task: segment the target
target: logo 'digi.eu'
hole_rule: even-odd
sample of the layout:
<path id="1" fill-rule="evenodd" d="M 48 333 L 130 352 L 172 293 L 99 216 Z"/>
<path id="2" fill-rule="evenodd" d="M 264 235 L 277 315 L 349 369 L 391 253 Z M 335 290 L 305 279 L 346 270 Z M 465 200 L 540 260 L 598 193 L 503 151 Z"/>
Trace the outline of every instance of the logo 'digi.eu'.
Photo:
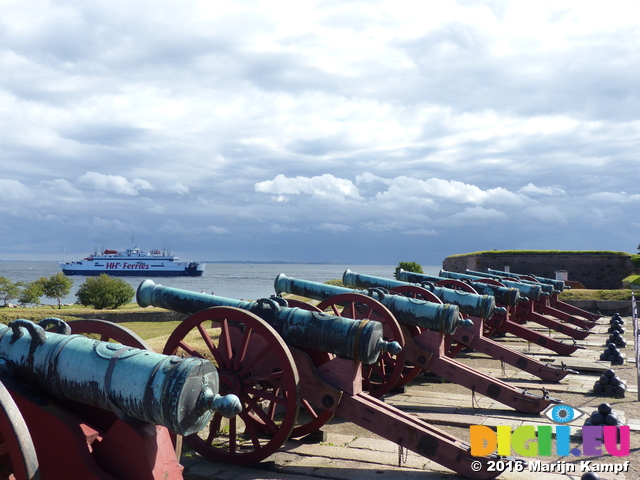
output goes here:
<path id="1" fill-rule="evenodd" d="M 582 425 L 582 435 L 583 449 L 575 448 L 571 449 L 570 440 L 571 431 L 569 425 L 563 425 L 578 419 L 586 413 L 568 405 L 555 405 L 549 407 L 544 413 L 549 419 L 559 424 L 555 426 L 555 431 L 553 425 L 524 425 L 512 430 L 512 426 L 497 426 L 496 431 L 487 426 L 481 425 L 470 425 L 470 434 L 471 456 L 484 456 L 496 453 L 501 456 L 512 456 L 512 450 L 523 457 L 552 456 L 553 437 L 555 433 L 555 454 L 559 456 L 599 456 L 604 453 L 602 449 L 603 445 L 609 455 L 618 457 L 629 456 L 630 452 L 630 427 L 615 425 Z M 609 404 L 601 404 L 603 418 L 612 413 Z"/>

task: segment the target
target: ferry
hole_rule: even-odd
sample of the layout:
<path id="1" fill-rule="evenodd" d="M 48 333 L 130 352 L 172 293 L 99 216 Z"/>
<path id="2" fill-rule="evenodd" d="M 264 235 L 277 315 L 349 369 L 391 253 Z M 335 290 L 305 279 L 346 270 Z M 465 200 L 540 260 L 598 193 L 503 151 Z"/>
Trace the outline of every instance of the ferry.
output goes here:
<path id="1" fill-rule="evenodd" d="M 178 262 L 178 258 L 165 251 L 153 250 L 143 252 L 139 247 L 131 247 L 122 252 L 107 249 L 103 250 L 98 254 L 97 252 L 82 260 L 73 262 L 60 262 L 62 272 L 66 275 L 96 276 L 104 273 L 115 276 L 146 276 L 150 277 L 169 276 L 202 276 L 206 263 L 186 262 Z"/>

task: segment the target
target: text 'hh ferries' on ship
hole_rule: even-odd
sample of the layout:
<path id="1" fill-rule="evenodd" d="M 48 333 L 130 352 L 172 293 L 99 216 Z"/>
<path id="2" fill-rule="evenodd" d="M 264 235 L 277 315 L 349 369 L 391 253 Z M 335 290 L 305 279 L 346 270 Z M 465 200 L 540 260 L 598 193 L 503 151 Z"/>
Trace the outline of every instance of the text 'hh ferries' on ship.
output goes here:
<path id="1" fill-rule="evenodd" d="M 61 262 L 62 272 L 67 275 L 75 275 L 94 276 L 104 273 L 116 276 L 202 276 L 206 264 L 193 262 L 178 262 L 178 258 L 165 251 L 155 250 L 144 252 L 138 247 L 127 248 L 123 253 L 115 250 L 104 250 L 100 253 L 95 253 L 82 260 L 74 262 Z"/>

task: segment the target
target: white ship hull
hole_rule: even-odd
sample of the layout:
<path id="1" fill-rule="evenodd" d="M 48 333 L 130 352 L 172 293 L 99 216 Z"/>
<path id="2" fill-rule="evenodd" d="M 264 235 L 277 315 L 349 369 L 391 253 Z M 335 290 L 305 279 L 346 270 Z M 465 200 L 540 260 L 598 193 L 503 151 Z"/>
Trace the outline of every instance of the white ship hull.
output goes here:
<path id="1" fill-rule="evenodd" d="M 172 276 L 202 276 L 206 264 L 194 262 L 178 262 L 177 257 L 154 251 L 145 253 L 136 247 L 122 252 L 107 251 L 98 255 L 93 255 L 77 262 L 61 262 L 61 269 L 64 274 L 70 276 L 96 276 L 104 273 L 113 276 L 144 276 L 149 277 Z"/>

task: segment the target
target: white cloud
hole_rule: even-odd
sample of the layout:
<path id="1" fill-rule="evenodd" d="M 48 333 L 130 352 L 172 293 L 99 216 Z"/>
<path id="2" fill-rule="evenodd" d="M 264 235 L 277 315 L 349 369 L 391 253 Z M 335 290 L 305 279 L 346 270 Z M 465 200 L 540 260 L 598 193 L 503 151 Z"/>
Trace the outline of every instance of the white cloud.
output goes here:
<path id="1" fill-rule="evenodd" d="M 526 198 L 501 187 L 484 190 L 476 186 L 457 181 L 450 181 L 437 178 L 432 178 L 425 180 L 403 176 L 393 179 L 388 190 L 377 195 L 378 200 L 402 199 L 403 201 L 423 199 L 433 202 L 447 201 L 454 203 L 469 203 L 479 205 L 487 204 L 508 205 L 522 205 L 526 203 Z"/>
<path id="2" fill-rule="evenodd" d="M 138 190 L 150 190 L 153 188 L 148 181 L 140 179 L 128 180 L 124 177 L 119 175 L 107 175 L 90 171 L 78 178 L 77 183 L 82 185 L 86 185 L 100 191 L 110 192 L 117 194 L 136 196 L 139 194 Z"/>
<path id="3" fill-rule="evenodd" d="M 176 193 L 179 195 L 185 195 L 190 193 L 189 187 L 188 187 L 181 183 L 177 183 L 177 184 L 167 187 L 167 191 Z"/>
<path id="4" fill-rule="evenodd" d="M 52 195 L 56 196 L 63 195 L 72 196 L 76 196 L 80 195 L 80 191 L 74 187 L 72 183 L 65 179 L 60 178 L 55 180 L 47 181 L 43 181 L 39 183 L 47 189 L 49 189 Z"/>
<path id="5" fill-rule="evenodd" d="M 206 226 L 206 231 L 210 233 L 212 233 L 216 235 L 226 235 L 230 234 L 229 230 L 227 228 L 211 225 L 207 227 Z"/>
<path id="6" fill-rule="evenodd" d="M 640 202 L 640 194 L 629 195 L 624 192 L 617 193 L 609 192 L 599 192 L 588 195 L 588 199 L 598 202 L 615 203 L 631 203 Z"/>
<path id="7" fill-rule="evenodd" d="M 474 207 L 468 207 L 461 211 L 448 216 L 440 218 L 434 221 L 434 225 L 441 226 L 470 227 L 476 227 L 480 225 L 489 228 L 504 228 L 503 224 L 508 218 L 505 213 L 494 209 L 488 209 L 478 206 Z M 500 227 L 496 226 L 500 223 Z"/>
<path id="8" fill-rule="evenodd" d="M 343 224 L 329 223 L 322 223 L 316 227 L 319 230 L 323 230 L 338 233 L 344 233 L 352 230 L 352 227 Z"/>
<path id="9" fill-rule="evenodd" d="M 3 202 L 22 201 L 33 197 L 33 195 L 29 188 L 19 181 L 11 179 L 0 179 L 0 198 Z"/>
<path id="10" fill-rule="evenodd" d="M 527 185 L 519 189 L 518 192 L 526 195 L 530 195 L 534 196 L 539 195 L 549 196 L 560 195 L 567 195 L 563 189 L 555 187 L 538 187 L 531 183 Z"/>
<path id="11" fill-rule="evenodd" d="M 604 9 L 596 2 L 542 0 L 531 5 L 522 2 L 414 1 L 336 2 L 196 2 L 57 2 L 0 1 L 0 166 L 0 204 L 5 217 L 0 251 L 51 251 L 75 238 L 84 251 L 87 231 L 98 241 L 129 230 L 201 252 L 215 235 L 216 251 L 236 258 L 237 245 L 261 258 L 282 258 L 283 237 L 290 233 L 317 247 L 299 256 L 316 255 L 331 262 L 336 253 L 327 246 L 337 233 L 359 246 L 362 233 L 385 243 L 353 249 L 354 255 L 370 257 L 366 251 L 421 249 L 427 235 L 430 251 L 449 252 L 536 244 L 537 248 L 587 247 L 635 250 L 638 234 L 629 224 L 638 204 L 637 174 L 640 140 L 637 21 L 640 5 L 636 0 L 622 0 Z M 473 235 L 459 235 L 458 225 L 473 225 Z"/>
<path id="12" fill-rule="evenodd" d="M 293 178 L 289 178 L 282 174 L 278 174 L 274 179 L 261 182 L 255 184 L 255 192 L 266 193 L 280 196 L 283 195 L 300 195 L 304 194 L 323 197 L 330 196 L 357 198 L 359 197 L 358 191 L 356 187 L 351 181 L 344 179 L 335 177 L 329 174 L 324 174 L 319 176 L 307 177 L 298 176 Z"/>

